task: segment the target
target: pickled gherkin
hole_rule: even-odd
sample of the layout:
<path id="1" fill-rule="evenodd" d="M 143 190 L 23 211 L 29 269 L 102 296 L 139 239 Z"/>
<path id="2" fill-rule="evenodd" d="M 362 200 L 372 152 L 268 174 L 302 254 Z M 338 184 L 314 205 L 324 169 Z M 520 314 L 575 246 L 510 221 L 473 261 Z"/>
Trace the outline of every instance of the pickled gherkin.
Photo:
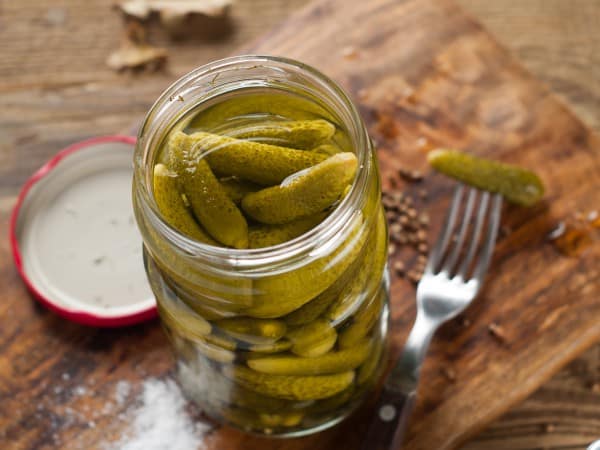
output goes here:
<path id="1" fill-rule="evenodd" d="M 501 194 L 510 202 L 525 206 L 530 206 L 537 202 L 543 197 L 544 191 L 543 183 L 537 175 L 531 171 L 520 167 L 478 157 L 454 150 L 439 149 L 429 152 L 428 159 L 433 168 L 449 176 L 481 189 Z"/>
<path id="2" fill-rule="evenodd" d="M 318 146 L 311 149 L 311 151 L 331 156 L 337 153 L 340 153 L 341 151 L 339 148 L 334 145 L 330 144 L 322 144 Z"/>
<path id="3" fill-rule="evenodd" d="M 178 132 L 171 138 L 174 146 L 193 149 L 193 158 L 198 159 L 205 158 L 212 170 L 226 176 L 233 176 L 259 184 L 268 186 L 280 183 L 289 176 L 299 171 L 312 166 L 326 159 L 326 155 L 294 149 L 221 136 L 205 132 L 197 132 L 191 135 Z"/>
<path id="4" fill-rule="evenodd" d="M 191 143 L 181 139 L 176 135 L 169 143 L 170 156 L 173 167 L 181 179 L 184 191 L 198 220 L 211 235 L 215 239 L 224 244 L 237 248 L 248 248 L 248 229 L 246 220 L 237 207 L 229 197 L 212 172 L 209 166 L 204 159 L 198 158 Z"/>
<path id="5" fill-rule="evenodd" d="M 293 239 L 301 235 L 310 230 L 320 223 L 326 217 L 325 213 L 309 216 L 304 218 L 279 225 L 255 225 L 250 227 L 249 234 L 249 248 L 262 248 L 277 245 Z"/>
<path id="6" fill-rule="evenodd" d="M 284 319 L 287 324 L 293 326 L 304 325 L 314 321 L 325 311 L 336 298 L 339 293 L 339 288 L 336 283 L 326 290 L 298 309 L 286 315 Z"/>
<path id="7" fill-rule="evenodd" d="M 332 415 L 335 417 L 336 410 L 349 404 L 355 396 L 361 393 L 356 387 L 356 382 L 344 390 L 331 397 L 315 402 L 306 408 L 307 414 L 314 416 Z"/>
<path id="8" fill-rule="evenodd" d="M 233 339 L 227 336 L 220 335 L 216 330 L 211 330 L 212 332 L 204 337 L 204 340 L 208 343 L 222 348 L 228 350 L 232 351 L 237 350 L 238 346 L 237 342 Z"/>
<path id="9" fill-rule="evenodd" d="M 247 127 L 237 130 L 232 130 L 228 135 L 239 139 L 248 139 L 253 141 L 289 147 L 299 149 L 311 149 L 332 137 L 335 132 L 335 126 L 326 120 L 318 119 L 316 120 L 292 121 L 282 121 L 262 122 L 253 127 Z"/>
<path id="10" fill-rule="evenodd" d="M 172 299 L 167 296 L 162 298 L 162 302 L 158 304 L 163 320 L 169 324 L 172 328 L 177 329 L 182 336 L 188 339 L 193 340 L 197 339 L 202 340 L 211 330 L 211 324 L 203 318 L 194 313 L 190 308 L 176 299 Z"/>
<path id="11" fill-rule="evenodd" d="M 363 363 L 367 358 L 372 347 L 372 342 L 368 339 L 350 348 L 328 353 L 318 356 L 312 357 L 276 356 L 260 358 L 256 358 L 248 361 L 248 366 L 252 369 L 263 373 L 283 375 L 318 375 L 342 372 L 355 369 Z"/>
<path id="12" fill-rule="evenodd" d="M 278 413 L 260 413 L 257 415 L 255 411 L 233 407 L 223 406 L 220 408 L 220 415 L 224 417 L 227 421 L 234 423 L 245 423 L 248 430 L 264 430 L 265 434 L 270 434 L 271 429 L 279 427 L 292 427 L 299 424 L 303 417 L 302 412 Z"/>
<path id="13" fill-rule="evenodd" d="M 297 355 L 311 357 L 318 356 L 327 353 L 334 345 L 337 339 L 337 331 L 326 321 L 322 320 L 318 320 L 313 322 L 289 331 L 286 336 L 292 343 L 291 351 Z"/>
<path id="14" fill-rule="evenodd" d="M 242 366 L 226 366 L 223 370 L 226 377 L 230 378 L 246 388 L 264 395 L 285 399 L 296 400 L 313 400 L 331 397 L 347 388 L 354 380 L 354 371 L 349 371 L 328 375 L 304 376 L 270 375 L 257 372 Z"/>
<path id="15" fill-rule="evenodd" d="M 222 330 L 226 333 L 240 340 L 256 344 L 262 344 L 275 341 L 283 337 L 287 329 L 285 322 L 271 319 L 230 318 L 232 319 L 225 319 L 215 322 L 215 326 Z"/>
<path id="16" fill-rule="evenodd" d="M 351 318 L 351 324 L 342 330 L 340 333 L 338 341 L 341 348 L 352 348 L 362 339 L 366 336 L 375 324 L 379 317 L 381 311 L 384 305 L 383 295 L 375 295 L 361 310 Z"/>
<path id="17" fill-rule="evenodd" d="M 367 248 L 364 258 L 362 266 L 354 277 L 346 283 L 336 299 L 329 306 L 325 314 L 332 324 L 337 325 L 341 323 L 354 314 L 361 305 L 368 301 L 364 300 L 376 294 L 375 292 L 379 287 L 379 283 L 369 279 L 372 272 L 378 273 L 382 271 L 387 261 L 387 230 L 382 208 L 376 215 L 376 222 L 374 234 L 375 244 Z"/>
<path id="18" fill-rule="evenodd" d="M 236 357 L 235 353 L 233 351 L 225 349 L 217 345 L 212 344 L 202 339 L 198 339 L 193 341 L 195 347 L 199 353 L 214 361 L 221 363 L 230 363 L 234 361 Z"/>
<path id="19" fill-rule="evenodd" d="M 373 376 L 378 370 L 382 371 L 386 368 L 380 366 L 381 360 L 384 353 L 384 342 L 380 339 L 375 339 L 370 353 L 367 358 L 357 371 L 357 384 L 361 385 L 365 383 L 374 382 L 374 378 Z"/>
<path id="20" fill-rule="evenodd" d="M 264 353 L 269 354 L 283 352 L 289 350 L 292 346 L 292 342 L 287 339 L 282 339 L 275 342 L 269 343 L 252 344 L 247 349 L 253 354 L 262 354 Z"/>
<path id="21" fill-rule="evenodd" d="M 336 281 L 355 260 L 361 252 L 366 241 L 366 233 L 362 232 L 362 216 L 358 215 L 350 222 L 351 228 L 349 234 L 341 245 L 330 254 L 322 257 L 296 270 L 255 280 L 254 285 L 255 294 L 253 298 L 253 304 L 244 311 L 247 315 L 260 318 L 271 318 L 283 316 L 299 308 L 324 291 Z"/>
<path id="22" fill-rule="evenodd" d="M 146 216 L 138 218 L 145 240 L 147 268 L 164 328 L 179 357 L 178 372 L 184 391 L 210 415 L 247 431 L 278 435 L 296 434 L 331 423 L 357 406 L 381 375 L 386 335 L 381 322 L 386 301 L 384 273 L 387 253 L 387 231 L 380 198 L 376 158 L 357 146 L 343 122 L 334 111 L 305 99 L 250 90 L 247 98 L 228 98 L 185 113 L 163 137 L 154 161 L 151 193 L 162 220 L 187 238 L 181 248 L 164 239 Z M 358 188 L 361 169 L 370 173 Z M 362 199 L 346 208 L 340 207 L 357 197 Z M 284 255 L 287 259 L 271 264 L 276 255 Z"/>
<path id="23" fill-rule="evenodd" d="M 251 182 L 240 180 L 235 177 L 225 177 L 220 179 L 219 178 L 219 182 L 228 196 L 236 205 L 240 205 L 243 198 L 249 193 L 258 191 L 262 187 Z"/>
<path id="24" fill-rule="evenodd" d="M 216 245 L 216 241 L 209 236 L 193 218 L 191 212 L 187 208 L 183 199 L 179 181 L 176 174 L 170 173 L 167 167 L 162 164 L 157 164 L 154 168 L 154 173 L 153 184 L 156 202 L 160 211 L 163 215 L 166 221 L 172 226 L 190 237 L 207 244 Z"/>
<path id="25" fill-rule="evenodd" d="M 318 213 L 333 205 L 342 195 L 354 177 L 357 166 L 356 156 L 352 153 L 339 153 L 308 169 L 299 172 L 285 179 L 280 185 L 264 189 L 247 195 L 242 199 L 242 207 L 249 216 L 260 222 L 268 224 L 279 224 L 286 223 Z"/>

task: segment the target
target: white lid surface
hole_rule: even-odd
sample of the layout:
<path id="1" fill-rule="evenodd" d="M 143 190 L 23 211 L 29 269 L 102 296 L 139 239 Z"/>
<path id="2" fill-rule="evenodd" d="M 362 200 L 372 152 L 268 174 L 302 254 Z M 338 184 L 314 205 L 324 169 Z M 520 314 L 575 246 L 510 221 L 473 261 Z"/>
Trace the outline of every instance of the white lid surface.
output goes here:
<path id="1" fill-rule="evenodd" d="M 107 137 L 87 141 L 65 150 L 38 172 L 25 188 L 15 211 L 13 248 L 17 265 L 29 286 L 39 299 L 67 317 L 80 322 L 94 325 L 115 326 L 137 322 L 155 315 L 155 302 L 144 271 L 142 256 L 142 240 L 135 222 L 131 198 L 132 178 L 133 138 Z"/>

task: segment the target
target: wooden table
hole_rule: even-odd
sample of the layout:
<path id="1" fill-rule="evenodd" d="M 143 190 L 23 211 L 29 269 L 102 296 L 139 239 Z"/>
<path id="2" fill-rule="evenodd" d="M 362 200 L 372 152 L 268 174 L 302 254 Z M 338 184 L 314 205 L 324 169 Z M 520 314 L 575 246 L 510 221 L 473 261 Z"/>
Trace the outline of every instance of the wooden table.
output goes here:
<path id="1" fill-rule="evenodd" d="M 109 52 L 117 46 L 121 27 L 119 16 L 110 9 L 110 1 L 27 1 L 0 4 L 0 231 L 6 236 L 8 214 L 20 186 L 29 174 L 60 148 L 82 138 L 127 129 L 132 120 L 143 114 L 153 100 L 173 79 L 208 60 L 227 55 L 279 21 L 293 9 L 304 4 L 305 0 L 281 2 L 274 0 L 238 0 L 232 16 L 235 32 L 210 42 L 201 36 L 174 44 L 168 42 L 158 29 L 152 28 L 151 40 L 172 49 L 169 73 L 137 76 L 117 75 L 106 68 L 104 62 Z M 156 374 L 166 369 L 161 349 L 155 350 L 153 344 L 162 342 L 161 330 L 152 325 L 117 332 L 89 331 L 63 322 L 28 301 L 23 287 L 10 263 L 7 240 L 0 242 L 0 288 L 4 301 L 0 302 L 0 349 L 0 399 L 4 400 L 0 409 L 0 431 L 26 434 L 33 424 L 23 423 L 18 406 L 27 393 L 11 391 L 13 377 L 27 377 L 35 400 L 44 404 L 59 399 L 31 368 L 39 364 L 50 365 L 57 378 L 78 376 L 86 364 L 99 365 L 108 378 L 119 369 L 103 362 L 103 353 L 115 353 L 110 344 L 120 339 L 133 344 L 144 335 L 144 348 L 136 350 L 156 359 Z M 597 75 L 600 64 L 596 54 L 600 33 L 596 25 L 600 15 L 600 6 L 585 0 L 566 2 L 562 0 L 504 0 L 491 3 L 484 0 L 459 0 L 462 4 L 476 14 L 499 38 L 517 52 L 527 67 L 564 97 L 588 123 L 598 129 L 600 79 Z M 589 387 L 600 381 L 600 347 L 595 347 L 563 370 L 528 400 L 498 421 L 464 448 L 471 449 L 532 449 L 537 448 L 570 449 L 581 448 L 600 436 L 600 399 Z M 4 356 L 6 348 L 28 344 L 16 341 L 21 322 L 33 318 L 40 323 L 35 328 L 46 335 L 49 344 L 73 349 L 72 358 L 43 359 L 35 352 L 23 353 L 9 360 Z M 28 441 L 31 448 L 56 448 L 49 432 Z M 111 358 L 136 358 L 124 352 Z"/>

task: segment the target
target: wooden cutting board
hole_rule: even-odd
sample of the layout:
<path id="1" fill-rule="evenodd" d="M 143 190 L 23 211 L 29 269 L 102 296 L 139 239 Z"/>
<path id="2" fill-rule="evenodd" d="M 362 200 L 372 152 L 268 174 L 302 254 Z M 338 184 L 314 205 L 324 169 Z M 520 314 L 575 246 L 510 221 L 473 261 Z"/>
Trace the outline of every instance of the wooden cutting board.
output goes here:
<path id="1" fill-rule="evenodd" d="M 546 237 L 562 220 L 600 209 L 600 140 L 531 75 L 475 21 L 451 0 L 374 0 L 350 3 L 344 0 L 317 1 L 249 48 L 253 52 L 293 57 L 319 68 L 353 94 L 377 146 L 385 188 L 389 187 L 388 179 L 400 168 L 419 169 L 427 174 L 424 182 L 406 186 L 415 197 L 424 187 L 429 193 L 421 202 L 432 217 L 432 230 L 438 230 L 452 192 L 452 183 L 428 170 L 423 151 L 433 147 L 452 147 L 536 169 L 547 186 L 546 202 L 532 209 L 504 207 L 503 230 L 483 293 L 465 315 L 444 328 L 436 335 L 423 371 L 418 403 L 404 447 L 408 450 L 441 450 L 455 448 L 514 404 L 522 400 L 573 357 L 600 338 L 600 230 L 592 234 L 595 241 L 578 257 L 565 257 Z M 371 412 L 366 407 L 363 414 L 324 435 L 271 447 L 289 450 L 304 449 L 357 448 Z M 414 288 L 409 282 L 393 277 L 392 292 L 393 342 L 397 348 L 401 346 L 415 317 Z M 229 435 L 213 448 L 270 448 L 246 439 L 228 447 Z M 500 333 L 490 333 L 489 326 L 497 325 Z"/>
<path id="2" fill-rule="evenodd" d="M 318 0 L 246 50 L 296 58 L 315 66 L 340 83 L 353 95 L 378 146 L 385 189 L 389 178 L 399 168 L 419 169 L 427 175 L 420 184 L 406 184 L 406 190 L 419 199 L 419 207 L 431 215 L 432 237 L 437 231 L 451 194 L 452 182 L 427 170 L 423 151 L 436 146 L 455 147 L 537 169 L 547 186 L 546 202 L 532 209 L 504 208 L 503 216 L 504 232 L 500 238 L 484 292 L 464 316 L 443 328 L 436 336 L 424 368 L 417 409 L 410 426 L 406 450 L 452 450 L 543 383 L 555 371 L 600 338 L 600 249 L 598 235 L 579 257 L 564 257 L 545 237 L 561 221 L 600 208 L 600 141 L 545 88 L 523 70 L 506 50 L 450 0 Z M 0 262 L 0 280 L 4 301 L 0 306 L 0 401 L 0 448 L 98 449 L 129 430 L 129 422 L 120 417 L 140 392 L 143 379 L 168 373 L 172 367 L 167 344 L 157 323 L 120 330 L 94 330 L 67 323 L 31 304 L 8 258 Z M 310 450 L 357 449 L 371 413 L 368 405 L 341 425 L 318 435 L 293 440 L 269 440 L 246 435 L 226 427 L 218 428 L 205 437 L 207 450 Z M 392 286 L 393 346 L 398 351 L 414 319 L 414 286 L 394 275 Z M 132 384 L 126 403 L 115 402 L 115 385 L 124 379 Z M 489 332 L 490 323 L 500 326 L 502 338 Z M 427 189 L 427 197 L 420 198 L 420 189 Z M 1 254 L 9 256 L 4 243 Z"/>

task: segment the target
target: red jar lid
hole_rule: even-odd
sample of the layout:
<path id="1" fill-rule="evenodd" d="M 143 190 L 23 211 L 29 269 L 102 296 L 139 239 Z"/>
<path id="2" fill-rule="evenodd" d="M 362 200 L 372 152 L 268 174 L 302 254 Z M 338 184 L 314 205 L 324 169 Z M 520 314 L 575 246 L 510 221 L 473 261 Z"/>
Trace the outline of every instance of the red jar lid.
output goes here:
<path id="1" fill-rule="evenodd" d="M 10 239 L 15 265 L 33 295 L 43 304 L 63 317 L 81 324 L 104 327 L 114 327 L 134 324 L 156 316 L 156 305 L 145 274 L 142 258 L 142 240 L 134 218 L 131 195 L 133 169 L 132 164 L 135 138 L 127 136 L 104 136 L 77 143 L 61 151 L 34 174 L 26 183 L 21 191 L 11 217 Z"/>

